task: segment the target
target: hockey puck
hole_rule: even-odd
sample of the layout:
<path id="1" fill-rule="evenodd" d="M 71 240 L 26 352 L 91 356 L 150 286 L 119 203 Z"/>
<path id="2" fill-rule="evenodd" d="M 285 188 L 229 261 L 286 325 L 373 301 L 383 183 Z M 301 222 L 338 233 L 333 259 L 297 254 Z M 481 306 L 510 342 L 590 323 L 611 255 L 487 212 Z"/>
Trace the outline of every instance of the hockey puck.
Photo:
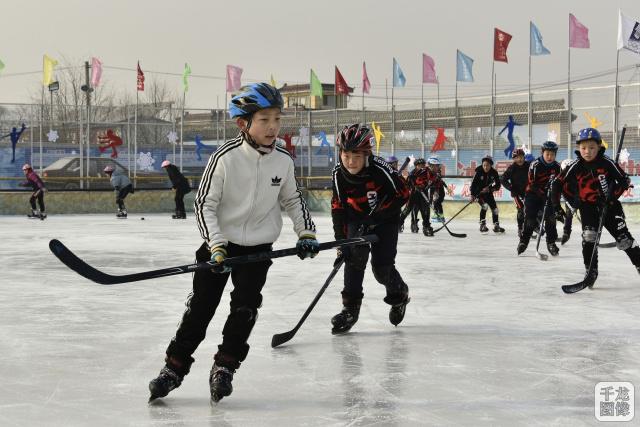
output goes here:
<path id="1" fill-rule="evenodd" d="M 139 218 L 142 220 L 145 220 L 145 218 L 143 217 Z"/>

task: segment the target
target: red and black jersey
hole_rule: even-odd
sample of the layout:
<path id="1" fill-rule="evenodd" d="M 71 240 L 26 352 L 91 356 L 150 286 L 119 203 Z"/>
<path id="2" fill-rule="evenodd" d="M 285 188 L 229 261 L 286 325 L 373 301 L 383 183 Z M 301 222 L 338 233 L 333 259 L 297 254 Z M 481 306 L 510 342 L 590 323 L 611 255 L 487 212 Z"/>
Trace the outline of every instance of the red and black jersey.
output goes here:
<path id="1" fill-rule="evenodd" d="M 431 171 L 431 177 L 429 185 L 432 190 L 436 191 L 440 191 L 440 190 L 445 188 L 446 185 L 442 177 L 440 172 L 435 172 Z"/>
<path id="2" fill-rule="evenodd" d="M 552 178 L 554 179 L 558 177 L 560 173 L 560 166 L 558 162 L 554 161 L 550 163 L 546 163 L 541 157 L 532 162 L 529 168 L 528 175 L 528 183 L 526 189 L 526 193 L 533 193 L 542 198 L 546 198 L 546 193 L 550 182 Z"/>
<path id="3" fill-rule="evenodd" d="M 433 179 L 433 173 L 427 168 L 420 169 L 413 169 L 409 175 L 408 178 L 410 185 L 412 191 L 418 190 L 423 191 L 429 186 Z"/>
<path id="4" fill-rule="evenodd" d="M 566 199 L 574 206 L 578 206 L 583 203 L 590 204 L 597 204 L 599 199 L 603 199 L 607 192 L 611 191 L 612 197 L 617 199 L 629 188 L 630 182 L 628 175 L 620 168 L 618 164 L 604 153 L 604 148 L 601 149 L 596 158 L 590 162 L 586 162 L 576 150 L 577 159 L 570 163 L 560 175 L 558 185 L 554 186 L 554 192 L 562 191 Z"/>
<path id="5" fill-rule="evenodd" d="M 333 192 L 331 209 L 335 238 L 342 239 L 346 237 L 346 227 L 348 223 L 361 222 L 382 223 L 388 221 L 397 221 L 402 207 L 406 202 L 410 193 L 406 184 L 389 164 L 377 156 L 369 156 L 368 165 L 358 175 L 350 175 L 340 164 L 333 169 Z M 376 212 L 369 218 L 369 212 L 385 197 L 385 202 L 377 208 Z"/>
<path id="6" fill-rule="evenodd" d="M 505 171 L 501 178 L 501 183 L 506 189 L 510 191 L 512 197 L 524 196 L 528 182 L 528 173 L 530 165 L 530 162 L 525 161 L 522 165 L 518 165 L 514 162 Z"/>
<path id="7" fill-rule="evenodd" d="M 478 166 L 475 170 L 475 174 L 472 181 L 470 191 L 472 196 L 478 197 L 483 189 L 488 187 L 490 192 L 494 192 L 500 189 L 500 185 L 501 187 L 499 176 L 496 170 L 492 167 L 488 172 L 484 172 L 483 166 Z"/>

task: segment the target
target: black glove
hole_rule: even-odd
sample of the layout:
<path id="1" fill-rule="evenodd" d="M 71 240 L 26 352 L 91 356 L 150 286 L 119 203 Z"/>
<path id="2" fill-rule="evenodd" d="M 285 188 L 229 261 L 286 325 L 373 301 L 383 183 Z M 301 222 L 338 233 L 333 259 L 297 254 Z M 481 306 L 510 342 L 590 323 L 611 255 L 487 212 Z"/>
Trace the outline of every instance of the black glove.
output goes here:
<path id="1" fill-rule="evenodd" d="M 556 221 L 560 222 L 564 224 L 566 219 L 566 213 L 562 207 L 563 206 L 558 205 L 557 207 L 556 205 L 555 215 L 556 213 Z"/>

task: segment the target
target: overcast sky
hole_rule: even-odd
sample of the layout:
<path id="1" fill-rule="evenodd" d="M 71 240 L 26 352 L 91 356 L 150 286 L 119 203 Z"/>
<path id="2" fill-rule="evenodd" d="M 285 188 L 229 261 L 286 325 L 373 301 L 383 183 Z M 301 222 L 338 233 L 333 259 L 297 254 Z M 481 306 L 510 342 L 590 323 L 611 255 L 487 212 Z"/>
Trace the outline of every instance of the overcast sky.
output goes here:
<path id="1" fill-rule="evenodd" d="M 193 0 L 172 1 L 158 0 L 58 0 L 54 2 L 23 0 L 4 4 L 3 22 L 0 26 L 0 59 L 7 65 L 0 77 L 0 102 L 27 102 L 41 79 L 41 74 L 14 75 L 41 69 L 43 52 L 57 59 L 64 57 L 82 62 L 96 55 L 106 66 L 134 68 L 138 59 L 150 79 L 155 71 L 175 73 L 179 76 L 161 76 L 181 92 L 180 74 L 186 61 L 190 64 L 194 75 L 205 75 L 221 79 L 192 77 L 186 104 L 194 107 L 213 108 L 223 103 L 225 64 L 243 67 L 245 80 L 267 80 L 272 73 L 278 82 L 308 82 L 309 68 L 313 68 L 323 82 L 332 83 L 334 66 L 338 66 L 349 84 L 355 87 L 360 96 L 362 61 L 366 60 L 373 91 L 366 104 L 384 104 L 385 78 L 391 80 L 392 58 L 397 58 L 407 78 L 407 88 L 395 90 L 397 98 L 420 97 L 422 52 L 434 57 L 443 96 L 454 95 L 456 48 L 474 58 L 475 83 L 460 84 L 460 96 L 489 92 L 494 26 L 513 35 L 508 52 L 509 64 L 496 63 L 498 90 L 517 87 L 527 88 L 529 21 L 533 19 L 552 55 L 533 58 L 533 84 L 567 79 L 568 14 L 572 12 L 590 31 L 591 49 L 572 49 L 572 77 L 615 68 L 618 7 L 629 17 L 640 18 L 640 0 L 622 0 L 456 1 L 396 0 L 390 1 L 338 0 L 307 1 L 303 0 L 239 1 Z M 103 79 L 119 91 L 135 93 L 135 71 L 104 69 Z M 621 66 L 640 63 L 640 56 L 624 50 L 621 55 Z M 436 96 L 435 85 L 426 85 L 426 97 Z M 612 75 L 593 82 L 613 81 Z M 632 72 L 625 75 L 625 80 L 634 76 Z M 360 105 L 359 96 L 352 105 Z"/>

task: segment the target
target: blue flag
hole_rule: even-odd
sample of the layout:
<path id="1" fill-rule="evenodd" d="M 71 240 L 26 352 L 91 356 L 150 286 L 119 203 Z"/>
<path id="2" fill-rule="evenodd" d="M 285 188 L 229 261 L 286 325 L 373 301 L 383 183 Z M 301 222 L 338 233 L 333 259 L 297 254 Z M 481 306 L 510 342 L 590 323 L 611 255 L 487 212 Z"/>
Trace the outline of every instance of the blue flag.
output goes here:
<path id="1" fill-rule="evenodd" d="M 536 56 L 539 55 L 547 55 L 551 53 L 543 44 L 541 35 L 538 29 L 533 22 L 530 22 L 530 55 Z"/>
<path id="2" fill-rule="evenodd" d="M 457 59 L 456 76 L 456 80 L 462 82 L 474 82 L 473 72 L 472 68 L 473 66 L 474 60 L 457 49 Z"/>
<path id="3" fill-rule="evenodd" d="M 393 87 L 404 87 L 406 83 L 406 79 L 403 72 L 395 58 L 393 58 Z"/>

